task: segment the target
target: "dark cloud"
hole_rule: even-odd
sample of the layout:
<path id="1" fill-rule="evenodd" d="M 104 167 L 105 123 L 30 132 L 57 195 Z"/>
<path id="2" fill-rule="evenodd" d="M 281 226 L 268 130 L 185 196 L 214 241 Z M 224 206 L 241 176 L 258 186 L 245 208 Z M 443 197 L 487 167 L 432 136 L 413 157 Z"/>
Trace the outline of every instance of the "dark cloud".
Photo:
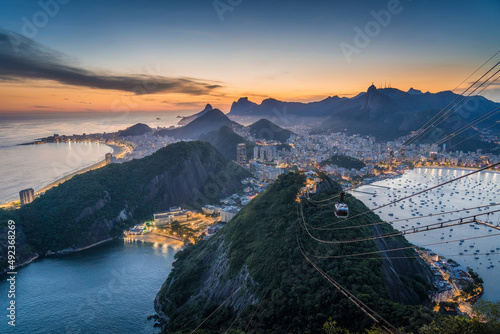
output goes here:
<path id="1" fill-rule="evenodd" d="M 166 101 L 162 101 L 162 103 L 172 103 L 176 106 L 183 107 L 202 107 L 206 105 L 201 102 L 178 102 Z"/>
<path id="2" fill-rule="evenodd" d="M 197 79 L 180 77 L 176 78 L 140 74 L 136 75 L 114 75 L 102 72 L 96 72 L 70 65 L 68 56 L 44 46 L 16 33 L 0 30 L 0 77 L 2 81 L 25 79 L 36 79 L 53 80 L 67 85 L 84 86 L 93 88 L 125 91 L 134 93 L 138 95 L 160 93 L 182 93 L 194 95 L 206 94 L 222 86 L 212 83 L 207 83 Z"/>

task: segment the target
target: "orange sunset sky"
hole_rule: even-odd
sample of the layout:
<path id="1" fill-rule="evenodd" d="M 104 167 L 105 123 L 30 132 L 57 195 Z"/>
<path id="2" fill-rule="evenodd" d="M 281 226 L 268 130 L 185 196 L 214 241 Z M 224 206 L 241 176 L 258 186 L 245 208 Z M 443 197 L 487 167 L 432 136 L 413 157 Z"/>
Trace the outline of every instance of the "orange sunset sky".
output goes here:
<path id="1" fill-rule="evenodd" d="M 124 109 L 135 111 L 171 111 L 180 115 L 199 110 L 207 103 L 227 112 L 232 102 L 243 96 L 258 103 L 269 97 L 289 101 L 317 101 L 333 95 L 352 96 L 366 90 L 372 82 L 377 86 L 388 85 L 406 91 L 411 87 L 425 91 L 435 92 L 454 89 L 500 48 L 499 26 L 500 6 L 495 0 L 477 3 L 443 1 L 438 4 L 428 1 L 415 2 L 401 1 L 393 8 L 385 1 L 324 2 L 316 1 L 308 3 L 278 1 L 272 4 L 262 1 L 244 2 L 225 11 L 217 10 L 211 2 L 191 1 L 185 4 L 177 2 L 146 2 L 143 8 L 137 8 L 133 1 L 122 1 L 117 9 L 113 0 L 97 7 L 75 2 L 61 3 L 51 11 L 41 7 L 35 0 L 2 8 L 0 38 L 0 113 L 106 112 Z M 495 101 L 500 101 L 498 82 L 483 90 L 482 95 Z M 474 77 L 470 77 L 455 92 L 461 92 Z M 346 55 L 346 45 L 357 50 Z M 40 13 L 46 12 L 47 21 L 42 23 Z"/>

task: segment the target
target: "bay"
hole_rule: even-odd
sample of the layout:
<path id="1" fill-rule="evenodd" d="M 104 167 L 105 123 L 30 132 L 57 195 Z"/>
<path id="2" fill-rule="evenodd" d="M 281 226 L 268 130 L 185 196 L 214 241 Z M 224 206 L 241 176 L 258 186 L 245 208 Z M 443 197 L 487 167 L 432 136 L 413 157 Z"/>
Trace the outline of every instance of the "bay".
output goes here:
<path id="1" fill-rule="evenodd" d="M 399 230 L 404 230 L 436 223 L 444 223 L 452 219 L 456 223 L 462 218 L 466 221 L 471 220 L 474 215 L 480 220 L 496 225 L 500 222 L 500 211 L 487 215 L 483 213 L 500 210 L 500 199 L 500 174 L 496 172 L 484 171 L 413 197 L 374 211 L 384 220 L 392 223 L 393 227 Z M 415 245 L 427 248 L 442 256 L 456 261 L 465 267 L 470 267 L 483 278 L 485 291 L 483 298 L 495 301 L 500 300 L 500 287 L 497 279 L 500 275 L 500 239 L 499 230 L 489 228 L 483 225 L 472 223 L 462 225 L 405 235 L 408 240 Z M 403 198 L 417 192 L 469 173 L 474 170 L 443 168 L 417 168 L 406 172 L 400 177 L 376 182 L 371 185 L 363 186 L 357 189 L 372 194 L 357 193 L 352 194 L 361 200 L 371 209 Z M 460 210 L 465 208 L 471 208 L 470 210 L 447 214 L 445 212 Z M 482 208 L 472 209 L 481 206 L 487 206 Z M 478 249 L 478 255 L 473 254 Z M 428 217 L 429 213 L 434 216 Z"/>
<path id="2" fill-rule="evenodd" d="M 8 304 L 7 296 L 9 288 L 5 277 L 0 284 L 1 307 L 3 319 L 0 323 L 0 333 L 69 333 L 73 334 L 84 333 L 156 333 L 160 330 L 153 328 L 154 320 L 147 320 L 147 316 L 154 314 L 153 302 L 156 295 L 172 268 L 175 253 L 180 249 L 179 243 L 155 243 L 138 241 L 134 239 L 120 239 L 80 252 L 61 256 L 49 257 L 19 269 L 16 278 L 16 328 L 8 326 L 6 317 Z"/>

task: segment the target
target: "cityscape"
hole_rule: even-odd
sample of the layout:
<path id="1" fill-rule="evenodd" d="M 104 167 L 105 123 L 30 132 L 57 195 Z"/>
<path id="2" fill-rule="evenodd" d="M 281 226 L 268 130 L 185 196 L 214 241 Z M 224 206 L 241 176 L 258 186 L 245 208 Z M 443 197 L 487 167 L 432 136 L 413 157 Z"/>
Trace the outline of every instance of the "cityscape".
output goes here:
<path id="1" fill-rule="evenodd" d="M 152 0 L 95 1 L 28 0 L 0 3 L 0 176 L 0 307 L 3 311 L 0 333 L 261 334 L 495 334 L 500 333 L 500 46 L 500 2 L 493 0 L 477 2 L 389 0 L 317 1 L 257 1 L 227 0 L 181 2 Z"/>

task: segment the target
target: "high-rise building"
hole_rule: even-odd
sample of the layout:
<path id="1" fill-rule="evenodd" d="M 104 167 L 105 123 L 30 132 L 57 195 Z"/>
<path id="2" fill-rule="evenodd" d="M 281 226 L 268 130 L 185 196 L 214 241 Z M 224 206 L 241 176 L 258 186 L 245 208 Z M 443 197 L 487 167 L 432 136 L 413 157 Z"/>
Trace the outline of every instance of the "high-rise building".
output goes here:
<path id="1" fill-rule="evenodd" d="M 247 160 L 246 153 L 246 145 L 245 143 L 241 143 L 237 145 L 237 163 L 243 165 L 244 163 L 245 165 Z"/>
<path id="2" fill-rule="evenodd" d="M 265 158 L 266 154 L 265 156 L 266 148 L 265 150 L 266 146 L 264 145 L 262 146 L 260 146 L 260 159 L 261 161 L 265 161 Z"/>
<path id="3" fill-rule="evenodd" d="M 256 146 L 254 148 L 253 158 L 254 160 L 258 160 L 259 158 L 259 148 L 260 147 Z"/>
<path id="4" fill-rule="evenodd" d="M 19 193 L 21 206 L 31 203 L 34 199 L 35 198 L 34 193 L 34 189 L 32 188 L 28 188 L 30 189 L 21 190 Z"/>

